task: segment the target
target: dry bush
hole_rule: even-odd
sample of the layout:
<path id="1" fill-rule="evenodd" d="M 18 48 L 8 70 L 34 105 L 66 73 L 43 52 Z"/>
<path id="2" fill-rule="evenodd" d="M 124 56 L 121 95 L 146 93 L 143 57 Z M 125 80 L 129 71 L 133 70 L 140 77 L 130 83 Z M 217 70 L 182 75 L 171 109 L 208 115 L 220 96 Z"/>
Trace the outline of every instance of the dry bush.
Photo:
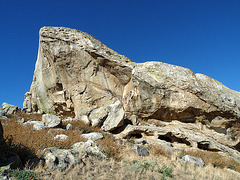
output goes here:
<path id="1" fill-rule="evenodd" d="M 101 127 L 95 127 L 84 124 L 82 121 L 76 120 L 72 120 L 74 121 L 68 121 L 70 122 L 66 121 L 65 120 L 62 124 L 64 125 L 62 126 L 66 126 L 69 122 L 70 123 L 77 129 L 81 130 L 83 134 L 84 133 L 97 132 L 102 132 L 100 128 Z"/>
<path id="2" fill-rule="evenodd" d="M 170 158 L 171 154 L 170 156 L 170 153 L 167 152 L 167 151 L 156 145 L 151 145 L 150 153 L 155 156 L 164 156 Z"/>
<path id="3" fill-rule="evenodd" d="M 196 156 L 202 158 L 205 163 L 206 164 L 210 164 L 214 166 L 214 167 L 221 168 L 227 168 L 232 169 L 236 171 L 240 172 L 240 164 L 232 158 L 231 157 L 227 157 L 222 154 L 218 152 L 214 152 L 197 149 L 195 150 L 187 150 L 186 152 L 182 152 L 181 156 L 185 154 L 191 155 L 192 156 Z"/>
<path id="4" fill-rule="evenodd" d="M 113 136 L 109 134 L 105 134 L 103 139 L 98 140 L 97 143 L 100 147 L 101 148 L 103 153 L 109 157 L 115 158 L 116 160 L 120 160 L 121 158 L 121 149 L 122 149 L 121 145 L 117 142 L 116 141 Z"/>
<path id="5" fill-rule="evenodd" d="M 25 163 L 29 158 L 35 157 L 37 155 L 37 151 L 48 147 L 69 148 L 72 144 L 77 143 L 75 142 L 85 141 L 85 139 L 80 137 L 80 136 L 83 132 L 83 131 L 79 129 L 73 130 L 64 130 L 59 132 L 61 133 L 58 133 L 56 128 L 54 135 L 54 129 L 46 129 L 42 130 L 34 131 L 31 125 L 25 126 L 16 122 L 17 118 L 15 116 L 14 118 L 10 118 L 7 122 L 6 120 L 7 125 L 3 124 L 4 136 L 5 139 L 7 144 L 10 151 L 14 152 L 20 156 Z M 57 134 L 64 134 L 68 136 L 70 137 L 66 140 L 54 140 L 54 136 Z"/>

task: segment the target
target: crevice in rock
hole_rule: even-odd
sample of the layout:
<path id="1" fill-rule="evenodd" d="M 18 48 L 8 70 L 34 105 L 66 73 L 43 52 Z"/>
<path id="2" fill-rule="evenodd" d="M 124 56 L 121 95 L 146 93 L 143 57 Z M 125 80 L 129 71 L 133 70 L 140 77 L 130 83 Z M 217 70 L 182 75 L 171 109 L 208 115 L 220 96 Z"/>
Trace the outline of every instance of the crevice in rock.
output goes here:
<path id="1" fill-rule="evenodd" d="M 112 131 L 110 132 L 113 134 L 118 134 L 122 132 L 123 130 L 124 132 L 124 130 L 128 125 L 132 125 L 132 122 L 128 119 L 124 119 L 124 125 L 115 129 Z"/>
<path id="2" fill-rule="evenodd" d="M 175 142 L 185 144 L 188 146 L 189 146 L 192 144 L 184 138 L 181 138 L 177 137 L 170 132 L 166 133 L 168 134 L 162 135 L 158 135 L 158 139 L 173 143 Z"/>
<path id="3" fill-rule="evenodd" d="M 198 148 L 204 150 L 213 151 L 211 152 L 216 152 L 220 151 L 220 150 L 213 148 L 211 148 L 209 143 L 205 142 L 198 142 L 197 145 Z"/>

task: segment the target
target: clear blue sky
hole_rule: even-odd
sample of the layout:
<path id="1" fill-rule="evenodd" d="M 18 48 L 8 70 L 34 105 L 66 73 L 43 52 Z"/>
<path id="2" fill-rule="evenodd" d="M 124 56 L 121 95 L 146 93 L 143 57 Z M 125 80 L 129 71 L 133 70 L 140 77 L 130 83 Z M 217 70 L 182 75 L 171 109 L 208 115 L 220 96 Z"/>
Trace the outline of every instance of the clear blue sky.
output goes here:
<path id="1" fill-rule="evenodd" d="M 0 3 L 0 63 L 1 82 L 0 89 L 0 105 L 5 102 L 22 107 L 25 92 L 29 91 L 32 80 L 37 57 L 38 43 L 38 33 L 40 28 L 44 26 L 63 26 L 78 29 L 93 35 L 109 47 L 118 52 L 125 55 L 135 62 L 156 61 L 160 61 L 189 68 L 195 73 L 203 73 L 223 83 L 230 88 L 235 90 L 240 91 L 240 82 L 239 84 L 240 73 L 240 0 L 234 0 L 147 0 L 66 0 L 28 0 L 2 0 Z"/>

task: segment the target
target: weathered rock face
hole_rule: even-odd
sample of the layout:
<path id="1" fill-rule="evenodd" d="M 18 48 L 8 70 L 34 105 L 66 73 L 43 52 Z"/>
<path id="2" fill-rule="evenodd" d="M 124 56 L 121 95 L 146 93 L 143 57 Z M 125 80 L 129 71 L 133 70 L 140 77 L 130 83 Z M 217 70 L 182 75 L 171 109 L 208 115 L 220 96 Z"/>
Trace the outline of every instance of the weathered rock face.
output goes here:
<path id="1" fill-rule="evenodd" d="M 164 120 L 171 120 L 176 119 L 187 122 L 193 122 L 197 120 L 206 119 L 211 120 L 218 116 L 220 116 L 228 121 L 239 119 L 240 115 L 240 93 L 229 89 L 219 82 L 204 75 L 198 74 L 194 75 L 191 70 L 181 67 L 158 62 L 148 62 L 136 65 L 133 71 L 131 80 L 125 87 L 123 95 L 125 113 L 135 114 L 142 117 L 159 119 Z"/>
<path id="2" fill-rule="evenodd" d="M 122 119 L 126 117 L 131 120 L 133 116 L 140 119 L 149 119 L 151 118 L 166 121 L 178 120 L 184 122 L 194 122 L 199 121 L 218 132 L 225 134 L 229 133 L 233 124 L 240 120 L 240 93 L 235 91 L 231 90 L 219 82 L 211 78 L 201 74 L 194 74 L 188 69 L 181 67 L 159 62 L 149 62 L 138 64 L 132 62 L 124 56 L 120 55 L 106 46 L 96 39 L 86 33 L 72 29 L 60 27 L 43 27 L 40 31 L 39 49 L 37 62 L 30 92 L 25 94 L 24 109 L 29 112 L 34 111 L 58 113 L 74 112 L 79 119 L 86 117 L 88 125 L 90 123 L 95 126 L 100 126 L 108 132 L 124 124 Z M 108 117 L 113 112 L 109 107 L 116 102 L 120 102 L 119 106 L 124 108 L 117 108 L 111 117 L 119 117 L 117 124 L 109 127 L 117 119 Z"/>
<path id="3" fill-rule="evenodd" d="M 132 62 L 124 56 L 120 55 L 106 46 L 96 39 L 86 33 L 72 29 L 60 27 L 43 27 L 40 31 L 39 50 L 33 80 L 31 87 L 30 92 L 25 95 L 24 109 L 28 111 L 38 111 L 48 113 L 60 113 L 74 110 L 76 116 L 85 115 L 90 113 L 94 109 L 105 105 L 114 103 L 119 98 L 121 98 L 124 87 L 128 82 L 131 76 L 132 66 Z"/>

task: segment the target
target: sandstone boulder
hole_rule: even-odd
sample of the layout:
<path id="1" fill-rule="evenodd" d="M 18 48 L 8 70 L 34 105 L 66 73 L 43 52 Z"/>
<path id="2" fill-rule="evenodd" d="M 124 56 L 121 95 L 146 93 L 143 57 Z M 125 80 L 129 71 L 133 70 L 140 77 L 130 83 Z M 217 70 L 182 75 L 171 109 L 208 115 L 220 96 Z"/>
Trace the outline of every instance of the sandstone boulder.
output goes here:
<path id="1" fill-rule="evenodd" d="M 116 102 L 117 99 L 121 98 L 124 87 L 127 84 L 131 77 L 133 63 L 127 58 L 121 55 L 104 45 L 95 38 L 88 34 L 77 30 L 61 27 L 42 27 L 39 33 L 39 48 L 37 61 L 32 84 L 29 93 L 25 95 L 24 109 L 28 111 L 38 111 L 48 113 L 65 113 L 74 111 L 76 116 L 87 115 L 94 109 Z"/>
<path id="2" fill-rule="evenodd" d="M 104 121 L 102 126 L 101 127 L 102 130 L 106 131 L 110 131 L 115 130 L 115 129 L 124 125 L 124 117 L 125 113 L 121 102 L 119 100 L 117 101 L 113 104 L 112 104 L 108 107 L 110 107 L 110 112 L 109 112 L 107 117 L 105 121 Z"/>
<path id="3" fill-rule="evenodd" d="M 46 126 L 50 128 L 55 127 L 61 126 L 62 121 L 61 120 L 59 117 L 53 114 L 44 114 L 42 117 L 42 121 Z"/>

